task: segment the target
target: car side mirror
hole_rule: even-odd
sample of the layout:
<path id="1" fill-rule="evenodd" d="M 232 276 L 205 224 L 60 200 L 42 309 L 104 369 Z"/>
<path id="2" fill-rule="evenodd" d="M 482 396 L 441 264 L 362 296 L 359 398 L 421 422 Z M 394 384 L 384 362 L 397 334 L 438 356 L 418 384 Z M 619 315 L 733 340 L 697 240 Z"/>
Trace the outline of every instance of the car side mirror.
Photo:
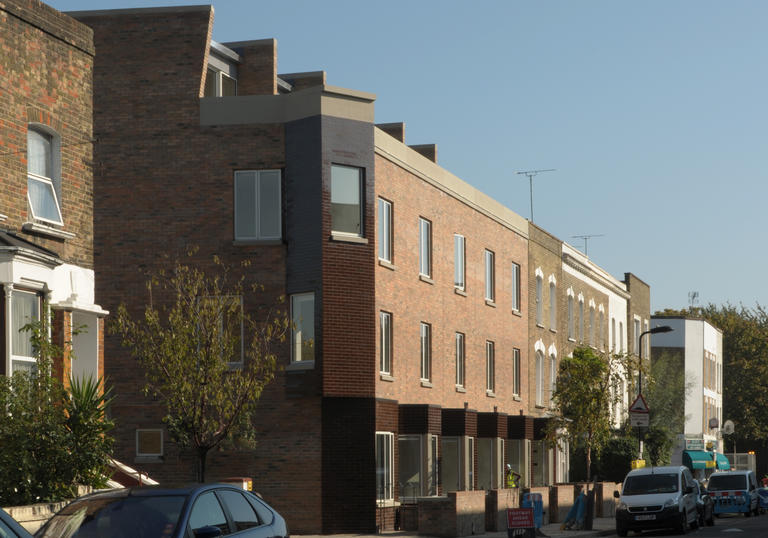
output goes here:
<path id="1" fill-rule="evenodd" d="M 222 536 L 222 530 L 218 527 L 209 525 L 194 530 L 194 534 L 195 538 L 213 538 L 217 537 Z"/>
<path id="2" fill-rule="evenodd" d="M 618 491 L 614 490 L 613 495 L 614 498 L 619 499 L 620 497 L 620 493 Z"/>

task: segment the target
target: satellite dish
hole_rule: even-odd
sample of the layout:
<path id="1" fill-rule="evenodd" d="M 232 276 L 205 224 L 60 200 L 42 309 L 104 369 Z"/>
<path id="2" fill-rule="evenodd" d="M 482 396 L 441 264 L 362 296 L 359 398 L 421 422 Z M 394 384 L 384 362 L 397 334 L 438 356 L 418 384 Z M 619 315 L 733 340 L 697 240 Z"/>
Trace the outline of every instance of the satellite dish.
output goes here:
<path id="1" fill-rule="evenodd" d="M 729 420 L 726 420 L 723 425 L 723 426 L 722 430 L 724 434 L 729 435 L 734 433 L 734 425 L 733 421 Z"/>

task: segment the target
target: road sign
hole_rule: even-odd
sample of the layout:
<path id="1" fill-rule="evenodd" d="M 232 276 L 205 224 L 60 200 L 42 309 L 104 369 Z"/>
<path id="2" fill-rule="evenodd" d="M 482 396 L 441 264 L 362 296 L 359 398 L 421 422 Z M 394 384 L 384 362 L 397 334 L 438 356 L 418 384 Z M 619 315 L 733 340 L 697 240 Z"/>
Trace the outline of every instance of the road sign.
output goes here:
<path id="1" fill-rule="evenodd" d="M 527 528 L 534 528 L 534 512 L 533 508 L 517 508 L 513 509 L 507 509 L 507 517 L 508 529 Z"/>
<path id="2" fill-rule="evenodd" d="M 630 422 L 631 427 L 649 427 L 649 412 L 632 412 L 632 410 L 629 414 Z"/>
<path id="3" fill-rule="evenodd" d="M 639 413 L 648 413 L 649 409 L 647 404 L 642 395 L 643 394 L 638 394 L 637 398 L 633 402 L 630 406 L 629 409 L 630 414 L 634 412 Z"/>

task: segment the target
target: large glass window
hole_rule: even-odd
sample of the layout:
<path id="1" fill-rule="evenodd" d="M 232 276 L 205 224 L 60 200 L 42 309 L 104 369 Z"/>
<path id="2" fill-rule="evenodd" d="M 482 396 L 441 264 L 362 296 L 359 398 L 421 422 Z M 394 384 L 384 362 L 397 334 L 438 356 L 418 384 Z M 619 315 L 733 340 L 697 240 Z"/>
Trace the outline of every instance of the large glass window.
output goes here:
<path id="1" fill-rule="evenodd" d="M 27 132 L 27 146 L 28 200 L 32 215 L 35 219 L 59 225 L 63 224 L 60 206 L 60 197 L 61 193 L 58 170 L 58 139 L 50 134 L 36 128 L 30 127 Z"/>
<path id="2" fill-rule="evenodd" d="M 419 218 L 419 270 L 420 274 L 431 278 L 432 261 L 431 226 L 431 222 L 428 220 L 423 218 Z"/>
<path id="3" fill-rule="evenodd" d="M 495 254 L 489 250 L 485 250 L 484 254 L 485 270 L 485 299 L 489 301 L 495 301 Z"/>
<path id="4" fill-rule="evenodd" d="M 421 322 L 420 326 L 421 360 L 421 377 L 422 381 L 431 381 L 431 324 Z"/>
<path id="5" fill-rule="evenodd" d="M 463 235 L 454 234 L 454 286 L 459 289 L 464 290 L 466 285 L 465 278 L 465 239 Z"/>
<path id="6" fill-rule="evenodd" d="M 376 432 L 376 470 L 377 500 L 382 501 L 393 500 L 393 470 L 394 466 L 393 449 L 393 434 L 388 432 Z"/>
<path id="7" fill-rule="evenodd" d="M 234 179 L 235 203 L 235 240 L 273 240 L 280 239 L 282 235 L 281 208 L 281 174 L 279 170 L 244 170 L 235 172 Z"/>
<path id="8" fill-rule="evenodd" d="M 392 263 L 392 206 L 391 202 L 380 198 L 378 201 L 378 255 L 379 259 Z"/>
<path id="9" fill-rule="evenodd" d="M 486 390 L 489 392 L 495 392 L 495 343 L 491 341 L 486 341 Z"/>
<path id="10" fill-rule="evenodd" d="M 512 310 L 519 311 L 521 307 L 520 302 L 520 266 L 515 263 L 511 263 L 511 298 Z"/>
<path id="11" fill-rule="evenodd" d="M 315 330 L 314 293 L 304 293 L 291 296 L 292 341 L 292 362 L 311 361 L 315 360 Z"/>
<path id="12" fill-rule="evenodd" d="M 418 435 L 398 435 L 398 468 L 400 495 L 401 499 L 413 499 L 422 495 L 422 462 L 423 458 L 422 449 L 422 438 Z"/>
<path id="13" fill-rule="evenodd" d="M 363 197 L 363 169 L 355 167 L 336 165 L 331 166 L 331 208 L 332 232 L 363 236 L 362 219 Z"/>
<path id="14" fill-rule="evenodd" d="M 382 311 L 380 314 L 380 373 L 388 375 L 391 375 L 392 371 L 392 313 Z"/>
<path id="15" fill-rule="evenodd" d="M 455 337 L 455 344 L 456 366 L 456 386 L 464 388 L 465 382 L 465 334 L 456 332 Z"/>
<path id="16" fill-rule="evenodd" d="M 32 342 L 33 331 L 22 329 L 28 324 L 40 320 L 40 298 L 36 293 L 14 290 L 11 297 L 12 307 L 12 366 L 12 372 L 20 371 L 33 372 L 36 368 L 36 359 Z"/>

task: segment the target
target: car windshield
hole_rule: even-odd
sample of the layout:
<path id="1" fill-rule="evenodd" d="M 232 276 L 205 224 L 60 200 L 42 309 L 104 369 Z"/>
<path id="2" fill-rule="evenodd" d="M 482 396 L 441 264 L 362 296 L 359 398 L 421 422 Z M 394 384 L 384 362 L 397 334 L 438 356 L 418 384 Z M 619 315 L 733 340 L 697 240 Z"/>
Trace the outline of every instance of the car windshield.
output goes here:
<path id="1" fill-rule="evenodd" d="M 644 474 L 629 476 L 624 483 L 623 495 L 636 495 L 660 493 L 670 493 L 678 491 L 678 475 L 673 473 L 659 474 Z"/>
<path id="2" fill-rule="evenodd" d="M 736 490 L 742 490 L 746 489 L 746 477 L 743 475 L 715 475 L 711 476 L 708 485 L 708 489 L 711 491 Z"/>
<path id="3" fill-rule="evenodd" d="M 35 537 L 42 538 L 159 538 L 171 536 L 175 529 L 185 500 L 185 496 L 94 497 L 74 502 L 57 513 L 40 531 Z"/>

